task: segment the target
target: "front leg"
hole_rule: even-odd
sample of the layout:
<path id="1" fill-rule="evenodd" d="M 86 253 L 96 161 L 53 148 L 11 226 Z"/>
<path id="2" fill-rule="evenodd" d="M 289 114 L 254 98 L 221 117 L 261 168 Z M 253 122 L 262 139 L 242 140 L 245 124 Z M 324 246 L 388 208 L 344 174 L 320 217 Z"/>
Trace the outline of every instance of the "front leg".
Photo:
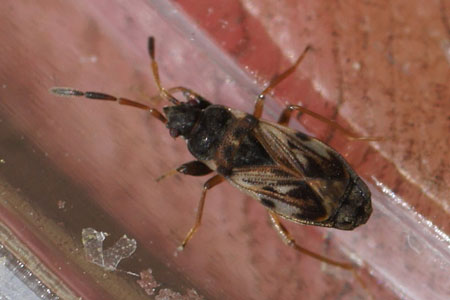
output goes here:
<path id="1" fill-rule="evenodd" d="M 165 178 L 177 174 L 175 173 L 180 173 L 186 175 L 197 176 L 201 176 L 206 175 L 214 171 L 207 166 L 207 165 L 200 161 L 195 160 L 183 164 L 177 168 L 169 171 L 157 178 L 156 181 L 158 182 Z"/>
<path id="2" fill-rule="evenodd" d="M 220 175 L 215 175 L 207 181 L 204 183 L 203 188 L 200 200 L 198 205 L 197 212 L 194 225 L 192 227 L 187 234 L 181 245 L 179 246 L 178 250 L 180 251 L 184 249 L 187 243 L 192 237 L 197 230 L 201 223 L 206 194 L 208 190 L 221 183 L 226 179 Z"/>
<path id="3" fill-rule="evenodd" d="M 183 164 L 175 170 L 178 172 L 186 175 L 197 176 L 201 176 L 206 175 L 214 171 L 210 169 L 207 165 L 200 161 L 196 160 L 195 161 L 191 161 Z"/>

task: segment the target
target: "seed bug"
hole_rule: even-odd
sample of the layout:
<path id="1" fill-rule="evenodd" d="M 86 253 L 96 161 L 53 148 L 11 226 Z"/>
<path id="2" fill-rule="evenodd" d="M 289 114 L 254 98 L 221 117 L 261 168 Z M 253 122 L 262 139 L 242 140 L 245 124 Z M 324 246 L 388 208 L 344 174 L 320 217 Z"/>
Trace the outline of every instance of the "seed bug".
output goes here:
<path id="1" fill-rule="evenodd" d="M 151 61 L 151 69 L 160 94 L 154 97 L 165 99 L 173 105 L 163 107 L 163 113 L 153 108 L 135 101 L 98 92 L 84 92 L 70 88 L 55 87 L 49 91 L 60 96 L 74 96 L 98 100 L 113 101 L 145 110 L 166 125 L 172 138 L 181 137 L 186 140 L 188 149 L 195 159 L 184 164 L 159 178 L 178 173 L 194 176 L 202 176 L 215 172 L 215 175 L 204 183 L 194 224 L 181 243 L 180 249 L 183 249 L 200 226 L 207 191 L 225 181 L 259 201 L 267 209 L 270 221 L 285 243 L 298 251 L 311 256 L 323 262 L 352 271 L 358 277 L 352 264 L 335 261 L 300 247 L 280 221 L 280 217 L 297 223 L 335 228 L 343 230 L 351 230 L 365 223 L 370 216 L 372 211 L 370 191 L 340 154 L 324 143 L 305 134 L 287 127 L 293 111 L 305 113 L 326 123 L 343 132 L 352 139 L 373 140 L 378 138 L 360 138 L 338 124 L 303 107 L 296 105 L 288 105 L 281 114 L 277 123 L 261 120 L 265 97 L 274 87 L 295 71 L 311 48 L 307 46 L 292 66 L 273 79 L 257 98 L 252 115 L 225 106 L 213 104 L 192 90 L 181 86 L 166 89 L 161 85 L 158 67 L 155 57 L 154 37 L 148 39 L 148 50 Z M 187 101 L 182 102 L 172 95 L 181 92 Z"/>

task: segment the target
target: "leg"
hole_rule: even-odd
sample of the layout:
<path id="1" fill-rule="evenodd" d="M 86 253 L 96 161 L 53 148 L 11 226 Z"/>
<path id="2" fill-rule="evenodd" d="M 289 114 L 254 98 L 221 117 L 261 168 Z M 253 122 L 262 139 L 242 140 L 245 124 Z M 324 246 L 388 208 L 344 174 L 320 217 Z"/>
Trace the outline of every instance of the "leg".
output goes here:
<path id="1" fill-rule="evenodd" d="M 262 116 L 264 104 L 265 96 L 267 94 L 274 88 L 282 81 L 292 73 L 293 73 L 302 61 L 304 58 L 307 52 L 311 50 L 311 46 L 308 45 L 304 50 L 303 52 L 298 58 L 294 64 L 294 65 L 289 68 L 279 75 L 275 77 L 265 89 L 258 95 L 255 106 L 253 115 L 258 119 Z"/>
<path id="2" fill-rule="evenodd" d="M 284 126 L 287 126 L 291 117 L 293 111 L 298 111 L 309 115 L 323 122 L 340 131 L 346 135 L 349 139 L 353 140 L 374 141 L 381 140 L 381 137 L 360 137 L 355 134 L 354 133 L 338 124 L 336 121 L 328 119 L 320 115 L 301 106 L 295 105 L 288 105 L 283 111 L 279 118 L 278 123 Z"/>
<path id="3" fill-rule="evenodd" d="M 212 170 L 205 164 L 199 161 L 194 160 L 190 162 L 186 163 L 175 169 L 173 169 L 164 174 L 156 179 L 157 182 L 161 181 L 161 180 L 166 178 L 166 177 L 174 175 L 178 172 L 186 175 L 197 176 L 201 176 L 206 175 L 212 172 L 214 170 Z"/>
<path id="4" fill-rule="evenodd" d="M 151 67 L 156 84 L 160 92 L 158 97 L 161 97 L 176 105 L 181 102 L 171 95 L 171 93 L 178 92 L 182 92 L 188 100 L 206 101 L 205 99 L 196 93 L 191 90 L 187 88 L 181 87 L 176 87 L 169 89 L 165 89 L 161 84 L 159 73 L 158 65 L 155 59 L 155 41 L 153 37 L 149 37 L 148 42 L 148 49 L 149 55 L 151 59 Z"/>
<path id="5" fill-rule="evenodd" d="M 183 250 L 187 243 L 192 237 L 193 235 L 197 230 L 201 223 L 206 193 L 208 190 L 224 181 L 223 177 L 219 175 L 215 175 L 207 181 L 205 183 L 203 187 L 202 193 L 198 207 L 194 225 L 193 226 L 187 234 L 181 245 L 178 249 L 179 251 Z"/>
<path id="6" fill-rule="evenodd" d="M 329 264 L 348 270 L 354 269 L 353 265 L 349 263 L 344 263 L 335 261 L 308 250 L 299 246 L 296 242 L 292 237 L 289 232 L 281 223 L 277 215 L 269 210 L 269 217 L 272 224 L 274 228 L 278 233 L 284 242 L 284 243 L 298 251 L 302 253 L 310 256 L 316 259 Z"/>
<path id="7" fill-rule="evenodd" d="M 204 98 L 192 90 L 181 86 L 177 86 L 166 90 L 170 93 L 182 92 L 184 96 L 185 96 L 187 100 L 191 100 L 202 99 Z"/>
<path id="8" fill-rule="evenodd" d="M 358 281 L 367 293 L 371 296 L 370 292 L 367 288 L 366 284 L 358 274 L 355 267 L 350 263 L 345 263 L 336 261 L 328 258 L 306 249 L 298 245 L 287 229 L 281 223 L 278 216 L 274 213 L 268 210 L 270 220 L 274 228 L 278 233 L 282 239 L 284 243 L 298 251 L 302 253 L 312 257 L 322 262 L 341 268 L 345 270 L 351 271 L 356 280 Z"/>
<path id="9" fill-rule="evenodd" d="M 126 105 L 138 108 L 149 111 L 151 115 L 159 120 L 164 123 L 168 122 L 166 119 L 159 111 L 148 106 L 142 104 L 138 102 L 124 98 L 112 96 L 107 94 L 96 92 L 84 92 L 69 88 L 54 87 L 49 91 L 59 96 L 71 96 L 84 97 L 89 99 L 110 101 L 114 101 L 122 105 Z"/>
<path id="10" fill-rule="evenodd" d="M 197 93 L 190 89 L 185 87 L 179 86 L 175 87 L 174 87 L 166 89 L 166 91 L 170 94 L 181 92 L 186 99 L 188 101 L 205 102 L 209 103 L 206 99 Z M 166 99 L 159 94 L 154 96 L 150 97 L 150 102 L 157 100 L 164 100 Z"/>

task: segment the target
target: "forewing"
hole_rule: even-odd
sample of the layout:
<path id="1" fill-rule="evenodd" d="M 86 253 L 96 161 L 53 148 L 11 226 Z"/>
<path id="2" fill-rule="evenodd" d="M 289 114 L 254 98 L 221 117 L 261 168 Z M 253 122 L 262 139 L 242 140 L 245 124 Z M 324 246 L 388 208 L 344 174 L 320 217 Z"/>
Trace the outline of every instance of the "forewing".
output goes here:
<path id="1" fill-rule="evenodd" d="M 230 181 L 242 190 L 251 194 L 268 207 L 286 218 L 303 223 L 313 223 L 317 225 L 327 225 L 319 223 L 334 215 L 339 207 L 349 185 L 350 175 L 346 163 L 338 153 L 328 146 L 320 141 L 295 130 L 276 124 L 261 121 L 258 126 L 254 129 L 253 134 L 275 162 L 270 166 L 260 166 L 253 168 L 241 168 L 234 170 Z"/>
<path id="2" fill-rule="evenodd" d="M 319 195 L 313 190 L 308 182 L 292 173 L 291 171 L 275 165 L 273 166 L 262 166 L 233 169 L 233 174 L 228 179 L 233 185 L 258 200 L 269 209 L 284 217 L 298 222 L 307 223 L 312 223 L 319 222 L 328 218 L 328 212 Z"/>

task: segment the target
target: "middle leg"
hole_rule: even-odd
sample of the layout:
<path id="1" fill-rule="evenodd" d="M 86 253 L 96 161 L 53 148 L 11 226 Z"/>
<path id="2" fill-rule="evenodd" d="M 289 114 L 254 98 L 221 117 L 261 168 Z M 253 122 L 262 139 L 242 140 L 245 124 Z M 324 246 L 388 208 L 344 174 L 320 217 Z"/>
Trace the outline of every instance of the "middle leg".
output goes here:
<path id="1" fill-rule="evenodd" d="M 352 140 L 369 141 L 378 141 L 383 139 L 379 137 L 361 137 L 349 130 L 343 127 L 333 120 L 331 120 L 304 107 L 297 105 L 288 105 L 283 111 L 278 119 L 278 123 L 284 126 L 288 126 L 293 111 L 298 111 L 309 115 L 319 120 L 340 131 L 345 134 L 348 138 Z"/>

